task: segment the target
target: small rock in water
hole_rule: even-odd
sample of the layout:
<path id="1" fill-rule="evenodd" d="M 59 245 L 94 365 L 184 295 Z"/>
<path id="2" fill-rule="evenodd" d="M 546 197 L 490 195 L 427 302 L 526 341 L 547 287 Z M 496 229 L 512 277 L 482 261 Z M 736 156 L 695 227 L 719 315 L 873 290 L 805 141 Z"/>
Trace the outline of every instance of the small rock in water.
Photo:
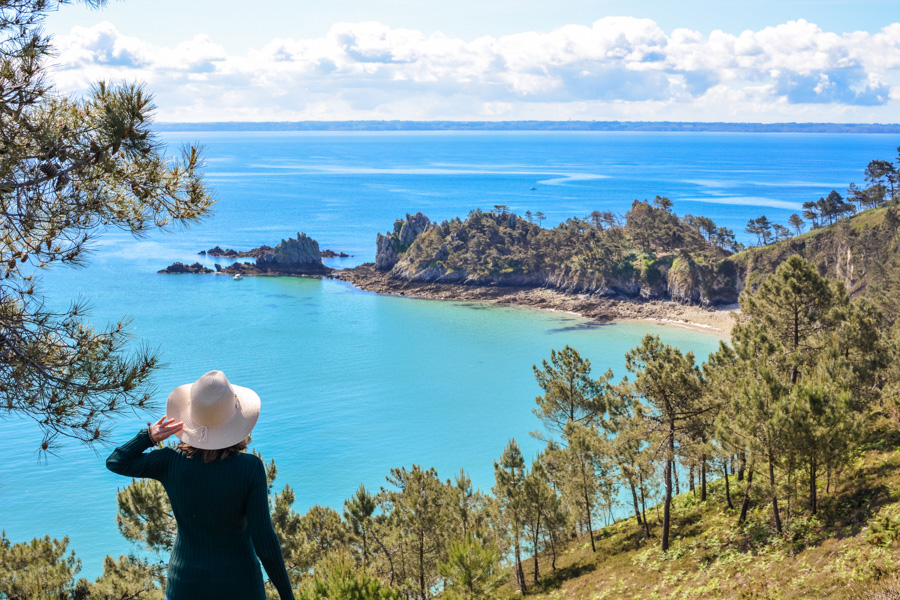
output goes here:
<path id="1" fill-rule="evenodd" d="M 199 262 L 189 265 L 179 262 L 175 262 L 175 263 L 157 272 L 160 273 L 172 274 L 189 273 L 213 273 L 213 270 L 203 266 Z"/>

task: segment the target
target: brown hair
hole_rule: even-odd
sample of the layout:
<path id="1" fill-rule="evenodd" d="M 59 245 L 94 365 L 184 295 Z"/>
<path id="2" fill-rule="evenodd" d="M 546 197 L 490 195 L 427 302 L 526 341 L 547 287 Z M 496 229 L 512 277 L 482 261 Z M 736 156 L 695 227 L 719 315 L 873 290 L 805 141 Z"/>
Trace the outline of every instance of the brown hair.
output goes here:
<path id="1" fill-rule="evenodd" d="M 204 463 L 207 463 L 228 458 L 246 450 L 248 445 L 248 439 L 245 439 L 229 447 L 220 449 L 202 449 L 194 447 L 184 442 L 177 444 L 176 449 L 180 450 L 187 458 L 193 458 L 198 455 L 203 458 Z"/>

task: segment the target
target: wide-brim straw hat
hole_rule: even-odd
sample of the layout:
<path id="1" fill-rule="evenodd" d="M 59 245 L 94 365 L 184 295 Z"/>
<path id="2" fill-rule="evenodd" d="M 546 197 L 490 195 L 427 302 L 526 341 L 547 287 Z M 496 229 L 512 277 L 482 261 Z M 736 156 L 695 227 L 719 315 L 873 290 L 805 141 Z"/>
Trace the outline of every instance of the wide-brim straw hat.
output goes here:
<path id="1" fill-rule="evenodd" d="M 193 383 L 179 386 L 170 393 L 167 403 L 166 415 L 184 423 L 183 429 L 175 435 L 183 442 L 195 448 L 212 450 L 227 448 L 247 439 L 258 419 L 260 408 L 260 397 L 249 388 L 231 384 L 222 371 L 211 371 Z"/>

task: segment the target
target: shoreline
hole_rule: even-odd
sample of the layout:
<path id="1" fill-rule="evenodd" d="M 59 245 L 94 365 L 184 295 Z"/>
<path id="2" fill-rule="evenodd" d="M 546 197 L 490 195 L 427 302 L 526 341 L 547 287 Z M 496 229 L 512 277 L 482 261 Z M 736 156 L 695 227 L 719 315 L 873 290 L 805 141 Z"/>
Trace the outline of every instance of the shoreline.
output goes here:
<path id="1" fill-rule="evenodd" d="M 718 308 L 708 308 L 659 300 L 621 299 L 583 294 L 568 293 L 549 288 L 532 288 L 497 286 L 475 286 L 441 283 L 405 281 L 392 278 L 389 274 L 376 270 L 370 262 L 353 268 L 334 271 L 326 277 L 347 282 L 359 289 L 380 294 L 425 299 L 457 301 L 461 302 L 478 301 L 501 306 L 528 308 L 563 312 L 602 322 L 619 321 L 648 321 L 702 331 L 728 339 L 735 321 L 732 315 L 738 308 L 737 304 Z"/>

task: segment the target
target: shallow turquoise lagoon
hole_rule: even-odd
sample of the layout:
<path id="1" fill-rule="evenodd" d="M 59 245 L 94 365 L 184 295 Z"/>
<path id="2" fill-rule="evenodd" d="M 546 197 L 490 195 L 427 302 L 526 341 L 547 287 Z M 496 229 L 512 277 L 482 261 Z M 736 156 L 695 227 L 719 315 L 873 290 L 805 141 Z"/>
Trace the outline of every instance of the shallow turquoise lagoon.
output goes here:
<path id="1" fill-rule="evenodd" d="M 685 329 L 640 322 L 600 325 L 563 313 L 381 296 L 357 290 L 340 281 L 290 278 L 247 278 L 237 282 L 228 277 L 132 273 L 117 277 L 111 265 L 101 261 L 92 272 L 95 321 L 114 319 L 125 307 L 134 317 L 132 329 L 145 343 L 163 348 L 168 366 L 159 372 L 157 401 L 163 403 L 169 390 L 212 369 L 222 369 L 234 383 L 255 389 L 262 398 L 262 413 L 254 434 L 253 446 L 278 464 L 277 490 L 288 482 L 297 492 L 296 509 L 303 512 L 315 503 L 339 508 L 361 482 L 377 491 L 391 468 L 415 463 L 435 467 L 444 479 L 465 468 L 485 491 L 493 484 L 493 463 L 511 436 L 531 455 L 541 446 L 528 435 L 540 425 L 531 412 L 538 392 L 530 367 L 569 343 L 594 363 L 597 377 L 609 366 L 624 375 L 623 354 L 649 332 L 704 357 L 719 344 L 717 337 Z M 3 527 L 14 541 L 38 535 L 71 536 L 72 546 L 84 560 L 86 574 L 98 575 L 103 555 L 127 553 L 131 548 L 115 529 L 115 490 L 129 482 L 104 470 L 105 452 L 67 446 L 43 465 L 34 451 L 39 441 L 37 430 L 25 422 L 0 422 L 4 442 L 1 495 Z M 124 442 L 147 420 L 137 415 L 119 422 L 116 438 Z M 67 273 L 74 281 L 87 272 Z M 109 266 L 108 278 L 95 276 Z"/>

